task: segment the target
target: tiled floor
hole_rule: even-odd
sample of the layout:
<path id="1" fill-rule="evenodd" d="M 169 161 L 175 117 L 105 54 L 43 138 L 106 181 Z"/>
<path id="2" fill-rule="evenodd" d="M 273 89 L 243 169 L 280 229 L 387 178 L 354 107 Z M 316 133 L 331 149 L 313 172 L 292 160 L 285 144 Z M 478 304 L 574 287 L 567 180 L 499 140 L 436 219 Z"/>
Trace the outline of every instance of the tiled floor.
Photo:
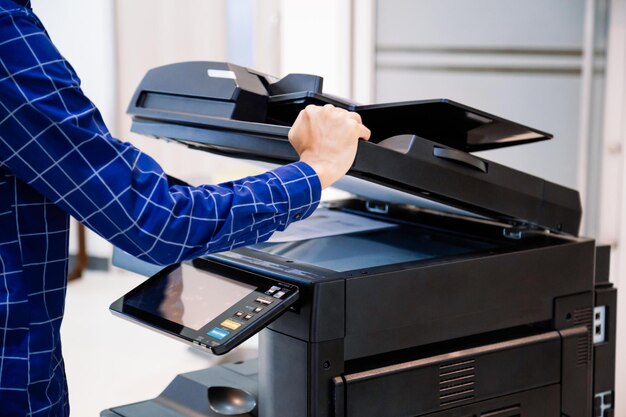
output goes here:
<path id="1" fill-rule="evenodd" d="M 115 269 L 109 272 L 87 272 L 84 277 L 71 283 L 68 288 L 66 313 L 62 329 L 62 338 L 70 391 L 71 414 L 75 417 L 87 417 L 98 416 L 103 409 L 156 397 L 178 373 L 201 369 L 220 362 L 229 362 L 256 356 L 256 339 L 252 339 L 225 356 L 218 357 L 199 351 L 184 344 L 109 314 L 108 307 L 110 303 L 141 282 L 144 277 L 125 271 Z"/>

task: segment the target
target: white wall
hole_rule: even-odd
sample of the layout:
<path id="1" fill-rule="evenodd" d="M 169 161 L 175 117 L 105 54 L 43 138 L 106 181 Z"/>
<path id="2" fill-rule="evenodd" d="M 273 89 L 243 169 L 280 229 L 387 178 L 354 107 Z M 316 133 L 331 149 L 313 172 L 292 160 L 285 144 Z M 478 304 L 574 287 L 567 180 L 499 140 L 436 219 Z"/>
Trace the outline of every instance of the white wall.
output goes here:
<path id="1" fill-rule="evenodd" d="M 314 2 L 303 0 L 281 0 L 281 35 L 280 42 L 281 76 L 290 73 L 305 73 L 319 75 L 324 77 L 324 91 L 333 94 L 343 97 L 351 97 L 351 78 L 352 74 L 351 61 L 351 0 L 318 0 Z"/>

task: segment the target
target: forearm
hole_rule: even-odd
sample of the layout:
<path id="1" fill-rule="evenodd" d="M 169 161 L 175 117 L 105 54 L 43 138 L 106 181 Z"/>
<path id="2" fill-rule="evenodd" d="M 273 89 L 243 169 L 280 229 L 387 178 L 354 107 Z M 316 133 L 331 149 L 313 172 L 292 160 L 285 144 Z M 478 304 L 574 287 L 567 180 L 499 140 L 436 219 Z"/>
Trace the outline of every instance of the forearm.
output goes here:
<path id="1" fill-rule="evenodd" d="M 12 151 L 13 155 L 6 160 L 6 164 L 17 175 L 90 228 L 118 247 L 151 263 L 166 264 L 265 240 L 276 230 L 281 230 L 292 221 L 308 216 L 317 205 L 321 188 L 315 172 L 303 163 L 292 164 L 264 174 L 214 186 L 206 185 L 198 187 L 170 186 L 162 169 L 153 159 L 131 146 L 102 136 L 93 136 L 73 151 L 75 144 L 68 144 L 66 149 L 55 141 L 62 140 L 52 135 L 42 135 L 35 148 L 27 152 Z M 92 133 L 74 131 L 66 127 L 66 136 L 77 138 Z M 1 154 L 9 153 L 9 142 L 0 140 Z M 57 161 L 42 165 L 42 161 Z"/>
<path id="2" fill-rule="evenodd" d="M 120 206 L 133 207 L 133 212 L 121 213 L 114 206 L 110 207 L 110 217 L 116 219 L 115 224 L 107 219 L 89 226 L 112 234 L 104 237 L 134 255 L 153 263 L 167 264 L 266 240 L 274 231 L 283 229 L 292 221 L 307 217 L 315 208 L 319 200 L 319 183 L 313 171 L 303 164 L 299 163 L 279 168 L 264 174 L 214 186 L 208 185 L 197 187 L 169 186 L 160 180 L 153 186 L 144 180 L 142 185 L 131 185 L 137 198 L 121 196 Z M 115 230 L 121 225 L 125 225 L 121 230 Z M 104 214 L 109 214 L 108 207 Z"/>

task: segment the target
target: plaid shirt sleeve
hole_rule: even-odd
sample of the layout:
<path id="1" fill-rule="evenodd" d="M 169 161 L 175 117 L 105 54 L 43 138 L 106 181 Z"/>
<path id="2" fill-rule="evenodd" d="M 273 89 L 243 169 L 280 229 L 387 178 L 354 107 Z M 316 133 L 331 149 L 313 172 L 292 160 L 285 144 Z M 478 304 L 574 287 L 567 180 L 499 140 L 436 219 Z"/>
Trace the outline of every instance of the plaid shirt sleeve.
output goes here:
<path id="1" fill-rule="evenodd" d="M 6 168 L 70 214 L 115 245 L 139 258 L 155 264 L 168 264 L 265 240 L 276 230 L 282 230 L 292 221 L 305 218 L 313 212 L 319 201 L 321 189 L 319 179 L 312 168 L 300 161 L 260 175 L 222 184 L 196 187 L 170 186 L 162 169 L 154 160 L 131 145 L 112 138 L 98 111 L 80 90 L 80 81 L 69 63 L 60 55 L 36 17 L 23 9 L 1 16 L 0 33 L 0 168 Z"/>

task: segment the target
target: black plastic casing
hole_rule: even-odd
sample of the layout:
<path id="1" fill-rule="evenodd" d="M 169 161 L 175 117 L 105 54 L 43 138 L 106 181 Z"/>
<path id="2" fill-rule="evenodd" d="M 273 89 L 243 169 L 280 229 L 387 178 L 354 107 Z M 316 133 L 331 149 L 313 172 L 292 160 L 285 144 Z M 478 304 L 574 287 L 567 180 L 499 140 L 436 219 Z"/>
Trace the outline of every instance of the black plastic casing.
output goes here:
<path id="1" fill-rule="evenodd" d="M 260 334 L 259 359 L 259 377 L 260 397 L 266 399 L 261 405 L 261 415 L 308 416 L 420 415 L 470 404 L 493 396 L 478 396 L 479 391 L 502 388 L 498 395 L 526 391 L 542 385 L 553 385 L 556 411 L 562 407 L 570 417 L 590 415 L 592 400 L 592 369 L 590 324 L 566 318 L 576 316 L 576 311 L 593 309 L 593 241 L 584 240 L 559 245 L 420 267 L 406 268 L 399 271 L 361 274 L 342 280 L 313 284 L 298 314 L 287 313 Z M 510 345 L 506 365 L 497 360 L 481 366 L 468 395 L 459 395 L 454 402 L 440 402 L 440 382 L 431 371 L 416 371 L 415 379 L 408 373 L 407 362 L 422 360 L 429 364 L 432 357 L 443 357 L 437 366 L 468 360 L 477 361 L 489 346 L 478 343 L 479 335 L 501 331 L 496 343 L 510 344 L 520 329 L 531 324 L 552 335 L 556 348 L 549 351 L 539 350 L 541 362 Z M 393 378 L 400 378 L 398 384 L 415 393 L 397 402 L 385 395 Z M 372 377 L 371 388 L 353 388 L 352 368 L 360 369 L 367 363 L 365 372 Z M 557 372 L 543 381 L 536 372 L 544 372 L 544 361 L 558 366 Z M 363 410 L 358 404 L 372 404 L 371 400 L 379 405 L 371 412 L 385 408 L 388 414 L 362 414 Z M 380 361 L 396 366 L 398 375 L 391 377 L 394 372 L 378 373 L 375 364 Z M 575 294 L 587 294 L 584 298 L 562 308 L 557 307 Z M 532 414 L 533 403 L 524 403 L 525 416 L 553 414 Z M 470 355 L 462 356 L 457 352 L 471 346 L 477 349 Z M 424 383 L 418 375 L 422 372 L 431 372 Z M 512 378 L 519 385 L 506 389 Z M 410 358 L 396 363 L 394 358 L 404 356 Z M 510 404 L 518 404 L 520 399 L 511 399 Z M 459 388 L 448 394 L 467 391 Z M 514 367 L 517 373 L 511 374 L 509 365 Z M 285 392 L 299 394 L 284 396 Z"/>

